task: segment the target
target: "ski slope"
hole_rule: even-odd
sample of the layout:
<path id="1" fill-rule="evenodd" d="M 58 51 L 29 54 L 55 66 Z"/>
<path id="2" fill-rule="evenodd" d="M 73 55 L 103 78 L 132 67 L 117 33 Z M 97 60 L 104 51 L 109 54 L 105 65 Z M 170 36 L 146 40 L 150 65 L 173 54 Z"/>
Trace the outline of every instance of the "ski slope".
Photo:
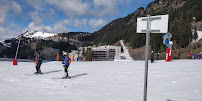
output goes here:
<path id="1" fill-rule="evenodd" d="M 64 75 L 63 68 L 61 62 L 48 62 L 42 64 L 41 69 L 44 74 L 39 75 L 28 76 L 24 74 L 31 74 L 35 71 L 35 67 L 34 63 L 27 63 L 19 62 L 17 66 L 13 66 L 11 62 L 0 61 L 0 101 L 142 101 L 143 97 L 144 67 L 144 61 L 111 61 L 89 62 L 72 62 L 69 68 L 70 70 L 71 79 L 51 79 L 54 77 L 61 77 Z M 202 101 L 202 60 L 175 60 L 171 62 L 167 62 L 160 60 L 153 63 L 154 64 L 149 63 L 149 70 L 148 93 L 148 101 Z"/>
<path id="2" fill-rule="evenodd" d="M 198 37 L 196 40 L 197 43 L 201 38 L 202 40 L 202 31 L 197 31 Z"/>
<path id="3" fill-rule="evenodd" d="M 133 60 L 129 53 L 128 48 L 124 45 L 123 40 L 120 40 L 120 42 L 123 48 L 124 52 L 120 54 L 122 55 L 121 56 L 126 58 L 126 60 L 128 60 L 132 61 Z"/>
<path id="4" fill-rule="evenodd" d="M 192 39 L 192 43 L 196 43 L 197 42 L 201 39 L 202 39 L 202 31 L 197 31 L 198 38 L 195 40 L 196 39 Z M 192 30 L 192 34 L 194 35 L 194 30 Z"/>

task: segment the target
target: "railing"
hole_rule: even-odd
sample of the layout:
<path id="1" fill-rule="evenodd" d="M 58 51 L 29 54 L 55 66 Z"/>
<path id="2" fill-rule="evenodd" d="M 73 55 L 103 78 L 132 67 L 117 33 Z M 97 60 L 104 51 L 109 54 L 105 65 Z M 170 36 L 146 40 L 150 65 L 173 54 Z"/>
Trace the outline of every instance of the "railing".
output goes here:
<path id="1" fill-rule="evenodd" d="M 34 60 L 30 59 L 17 59 L 18 62 L 36 62 Z M 54 58 L 51 58 L 43 60 L 43 63 L 54 61 L 56 61 L 56 60 L 55 56 Z M 0 58 L 0 61 L 13 61 L 13 58 Z M 61 59 L 62 61 L 62 58 Z"/>
<path id="2" fill-rule="evenodd" d="M 28 59 L 17 59 L 18 62 L 34 62 L 34 60 Z M 13 61 L 13 58 L 0 58 L 0 61 Z"/>

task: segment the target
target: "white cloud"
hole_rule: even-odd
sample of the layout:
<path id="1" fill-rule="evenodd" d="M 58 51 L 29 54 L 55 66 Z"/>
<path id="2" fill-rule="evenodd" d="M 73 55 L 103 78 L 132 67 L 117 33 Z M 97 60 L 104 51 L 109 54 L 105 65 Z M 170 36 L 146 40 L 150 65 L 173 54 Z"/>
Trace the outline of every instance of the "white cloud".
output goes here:
<path id="1" fill-rule="evenodd" d="M 94 30 L 106 24 L 106 21 L 101 19 L 104 17 L 109 16 L 111 16 L 112 17 L 117 14 L 119 10 L 118 6 L 125 3 L 127 1 L 123 0 L 87 0 L 89 1 L 81 0 L 44 0 L 46 1 L 41 0 L 34 0 L 36 1 L 30 0 L 25 0 L 36 9 L 35 10 L 35 11 L 29 14 L 33 20 L 29 25 L 29 29 L 33 30 L 46 31 L 53 32 L 54 29 L 56 29 L 58 30 L 54 32 L 61 32 L 58 29 L 60 29 L 63 31 L 68 31 L 70 30 L 66 28 L 66 26 L 77 27 L 75 28 L 80 28 L 84 26 L 88 26 L 88 25 Z M 53 15 L 56 14 L 55 10 L 58 11 L 58 10 L 63 12 L 66 15 L 67 19 L 58 21 L 53 25 L 53 27 L 43 25 L 44 18 L 48 18 L 51 19 L 51 16 L 55 16 Z M 49 14 L 45 14 L 42 12 L 46 9 L 47 5 L 52 8 L 49 8 Z M 46 2 L 46 4 L 40 4 L 40 2 L 44 3 Z M 91 16 L 88 18 L 87 17 L 87 16 Z M 92 20 L 88 21 L 90 20 L 89 19 L 94 19 Z M 46 16 L 48 16 L 47 17 L 43 17 Z M 97 19 L 99 20 L 94 20 Z"/>
<path id="2" fill-rule="evenodd" d="M 87 23 L 88 19 L 84 18 L 82 19 L 78 19 L 68 18 L 70 19 L 63 20 L 56 22 L 56 24 L 60 23 L 61 24 L 75 27 L 80 28 L 83 26 L 85 26 Z"/>
<path id="3" fill-rule="evenodd" d="M 56 23 L 53 28 L 53 32 L 54 30 L 56 34 L 57 33 L 69 32 L 72 30 L 69 29 L 65 27 L 67 26 L 63 23 Z"/>
<path id="4" fill-rule="evenodd" d="M 13 13 L 16 14 L 16 15 L 21 13 L 22 11 L 21 6 L 17 3 L 15 1 L 9 0 L 0 0 L 0 8 L 1 6 L 0 11 L 0 25 L 4 25 L 6 22 L 8 16 L 8 12 L 11 11 L 15 12 Z"/>
<path id="5" fill-rule="evenodd" d="M 22 11 L 22 9 L 20 5 L 14 1 L 12 3 L 12 9 L 15 14 L 20 14 Z"/>
<path id="6" fill-rule="evenodd" d="M 68 19 L 69 24 L 68 22 L 67 25 L 73 26 L 78 28 L 82 28 L 81 27 L 86 25 L 88 20 L 88 19 L 85 18 L 81 19 L 70 19 L 72 18 Z"/>
<path id="7" fill-rule="evenodd" d="M 91 16 L 98 17 L 109 16 L 113 16 L 117 14 L 118 14 L 119 9 L 118 7 L 119 5 L 123 5 L 129 1 L 130 0 L 46 0 L 46 2 L 53 6 L 57 9 L 61 11 L 65 14 L 70 17 L 83 17 L 91 15 Z"/>
<path id="8" fill-rule="evenodd" d="M 52 5 L 57 9 L 63 11 L 67 16 L 74 17 L 79 17 L 84 16 L 89 12 L 87 12 L 90 6 L 88 2 L 84 2 L 81 0 L 47 0 L 45 1 Z"/>
<path id="9" fill-rule="evenodd" d="M 25 0 L 26 3 L 31 6 L 36 10 L 39 11 L 37 10 L 42 10 L 45 4 L 44 0 Z"/>
<path id="10" fill-rule="evenodd" d="M 43 23 L 42 19 L 40 15 L 40 12 L 38 11 L 33 11 L 35 12 L 30 12 L 29 14 L 33 20 L 35 26 L 41 26 Z"/>
<path id="11" fill-rule="evenodd" d="M 87 25 L 88 23 L 88 19 L 84 18 L 80 20 L 81 19 L 76 19 L 70 18 L 68 19 L 59 21 L 55 23 L 52 27 L 50 26 L 46 26 L 41 23 L 39 25 L 38 21 L 36 21 L 37 23 L 36 25 L 34 21 L 30 23 L 29 24 L 28 28 L 30 29 L 28 30 L 34 30 L 39 31 L 50 32 L 57 33 L 70 32 L 71 30 L 66 27 L 68 26 L 72 26 L 78 28 L 80 28 Z"/>
<path id="12" fill-rule="evenodd" d="M 129 0 L 93 0 L 93 2 L 94 8 L 92 12 L 97 16 L 100 17 L 109 16 L 113 16 L 119 13 L 119 9 L 118 7 L 119 5 L 123 5 L 129 2 L 127 1 Z"/>
<path id="13" fill-rule="evenodd" d="M 46 32 L 57 33 L 70 32 L 71 30 L 67 28 L 66 29 L 66 25 L 63 23 L 58 23 L 54 24 L 54 26 L 53 27 L 49 26 L 41 25 L 36 25 L 34 24 L 36 23 L 33 22 L 29 23 L 29 27 L 28 25 L 29 30 L 33 30 Z"/>
<path id="14" fill-rule="evenodd" d="M 98 20 L 93 19 L 89 21 L 89 23 L 90 27 L 94 29 L 95 30 L 100 27 L 106 24 L 106 21 L 102 19 L 98 19 Z"/>
<path id="15" fill-rule="evenodd" d="M 95 8 L 96 8 L 100 10 L 100 12 L 96 12 L 102 16 L 108 15 L 112 15 L 116 14 L 118 10 L 117 5 L 117 0 L 95 0 L 93 1 Z"/>
<path id="16" fill-rule="evenodd" d="M 17 37 L 19 34 L 20 33 L 14 30 L 13 29 L 0 27 L 0 40 L 4 40 L 10 38 Z"/>
<path id="17" fill-rule="evenodd" d="M 6 21 L 7 13 L 8 12 L 4 9 L 0 9 L 0 25 L 4 25 Z"/>

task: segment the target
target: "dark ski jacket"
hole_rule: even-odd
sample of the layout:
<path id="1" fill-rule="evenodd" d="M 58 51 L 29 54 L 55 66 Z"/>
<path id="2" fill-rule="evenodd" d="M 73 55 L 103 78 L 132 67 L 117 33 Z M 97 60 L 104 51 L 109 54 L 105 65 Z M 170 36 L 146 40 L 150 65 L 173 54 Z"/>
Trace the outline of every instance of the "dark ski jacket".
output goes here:
<path id="1" fill-rule="evenodd" d="M 37 54 L 36 59 L 37 57 L 37 62 L 38 64 L 42 64 L 42 58 L 41 54 Z"/>
<path id="2" fill-rule="evenodd" d="M 151 59 L 154 59 L 154 53 L 151 53 L 151 57 L 150 55 Z"/>

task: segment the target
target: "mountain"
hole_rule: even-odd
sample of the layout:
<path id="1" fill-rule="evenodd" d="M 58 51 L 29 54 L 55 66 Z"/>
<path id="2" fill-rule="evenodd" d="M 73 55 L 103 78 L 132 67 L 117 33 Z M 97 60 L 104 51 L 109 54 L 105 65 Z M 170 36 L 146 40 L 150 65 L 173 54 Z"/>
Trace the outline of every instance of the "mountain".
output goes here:
<path id="1" fill-rule="evenodd" d="M 55 36 L 56 35 L 58 34 L 44 32 L 36 31 L 28 31 L 24 33 L 23 32 L 22 36 L 28 38 L 33 38 L 44 39 Z"/>
<path id="2" fill-rule="evenodd" d="M 25 59 L 34 59 L 35 52 L 39 51 L 43 54 L 43 58 L 46 59 L 52 58 L 56 56 L 56 54 L 62 54 L 62 51 L 66 51 L 77 50 L 78 48 L 79 47 L 83 45 L 83 43 L 78 40 L 81 37 L 90 35 L 88 34 L 90 33 L 82 32 L 76 32 L 60 33 L 56 34 L 37 31 L 26 31 L 26 32 L 22 34 L 16 38 L 7 39 L 7 40 L 0 42 L 0 58 L 14 58 L 18 43 L 19 37 L 21 36 L 20 46 L 18 56 L 18 58 Z"/>
<path id="3" fill-rule="evenodd" d="M 41 51 L 47 54 L 46 58 L 53 56 L 57 53 L 62 53 L 60 52 L 64 50 L 69 51 L 73 49 L 76 49 L 81 46 L 94 45 L 112 45 L 116 43 L 122 39 L 128 46 L 130 50 L 128 51 L 133 51 L 134 49 L 141 48 L 145 45 L 145 34 L 136 34 L 137 18 L 140 17 L 144 17 L 149 14 L 150 15 L 160 15 L 169 14 L 169 26 L 168 31 L 173 35 L 172 39 L 173 43 L 173 50 L 177 49 L 182 48 L 186 49 L 191 43 L 193 38 L 197 38 L 196 34 L 192 35 L 192 28 L 197 30 L 202 31 L 202 0 L 155 0 L 149 4 L 146 8 L 141 7 L 137 9 L 134 13 L 132 13 L 125 17 L 117 19 L 111 22 L 105 26 L 101 29 L 93 33 L 79 32 L 60 33 L 56 34 L 34 31 L 28 31 L 22 34 L 22 40 L 20 45 L 19 58 L 28 58 L 32 57 L 31 54 L 36 51 Z M 0 57 L 14 57 L 19 36 L 18 38 L 14 38 L 6 40 L 0 44 Z M 150 45 L 151 49 L 155 52 L 165 52 L 165 46 L 162 38 L 163 34 L 157 34 L 153 33 L 155 34 L 151 34 L 151 40 Z M 135 53 L 131 52 L 130 53 L 133 58 L 138 58 L 145 54 L 139 52 Z M 52 53 L 48 56 L 48 52 L 52 52 Z M 200 46 L 202 45 L 197 45 Z"/>
<path id="4" fill-rule="evenodd" d="M 143 47 L 145 44 L 145 34 L 137 34 L 136 32 L 137 20 L 135 20 L 139 17 L 144 17 L 147 15 L 160 15 L 169 14 L 169 25 L 168 32 L 172 33 L 173 37 L 172 38 L 173 43 L 174 41 L 173 49 L 184 48 L 186 48 L 190 43 L 193 38 L 192 29 L 196 26 L 198 31 L 202 29 L 202 5 L 202 0 L 156 0 L 147 5 L 146 10 L 142 7 L 138 8 L 134 13 L 130 14 L 126 17 L 117 19 L 111 22 L 98 31 L 97 31 L 90 35 L 82 38 L 81 41 L 87 40 L 87 43 L 100 44 L 98 45 L 108 44 L 112 45 L 121 39 L 126 41 L 125 42 L 133 49 Z M 163 44 L 163 40 L 162 38 L 163 34 L 157 34 L 153 33 L 155 34 L 151 34 L 151 40 L 150 44 L 151 50 L 153 50 L 156 52 L 164 52 L 165 50 L 165 45 Z"/>

